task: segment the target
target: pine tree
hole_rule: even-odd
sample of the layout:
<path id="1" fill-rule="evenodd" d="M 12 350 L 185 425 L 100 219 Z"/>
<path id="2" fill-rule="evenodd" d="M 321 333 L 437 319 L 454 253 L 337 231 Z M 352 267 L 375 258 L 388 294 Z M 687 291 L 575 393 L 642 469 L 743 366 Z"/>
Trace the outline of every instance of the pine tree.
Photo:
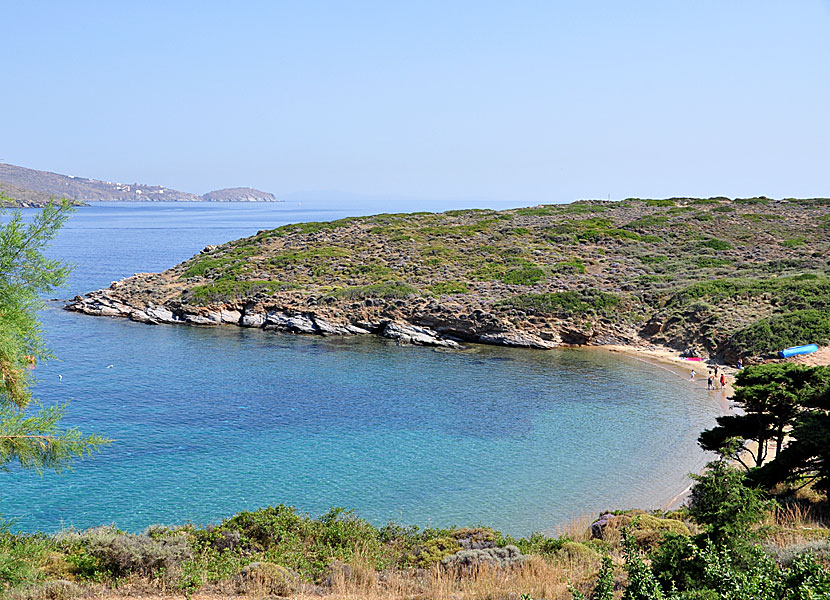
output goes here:
<path id="1" fill-rule="evenodd" d="M 5 226 L 0 227 L 0 469 L 6 470 L 13 463 L 39 471 L 46 469 L 60 471 L 70 466 L 71 459 L 90 454 L 109 441 L 98 435 L 85 435 L 75 428 L 62 428 L 60 423 L 65 406 L 43 406 L 31 396 L 31 369 L 39 361 L 47 360 L 51 355 L 43 340 L 42 329 L 36 314 L 44 306 L 41 295 L 62 285 L 71 270 L 65 262 L 45 257 L 43 252 L 65 222 L 72 210 L 68 201 L 48 205 L 29 223 L 25 223 L 20 211 L 13 213 Z M 0 193 L 0 201 L 9 199 Z"/>

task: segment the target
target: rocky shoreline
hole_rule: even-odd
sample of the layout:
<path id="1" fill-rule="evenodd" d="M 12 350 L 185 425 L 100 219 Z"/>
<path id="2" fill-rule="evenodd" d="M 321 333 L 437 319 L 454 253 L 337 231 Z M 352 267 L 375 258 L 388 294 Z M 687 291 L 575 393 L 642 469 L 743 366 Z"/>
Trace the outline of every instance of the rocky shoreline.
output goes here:
<path id="1" fill-rule="evenodd" d="M 293 294 L 281 294 L 281 302 L 255 300 L 242 303 L 218 304 L 204 307 L 172 302 L 161 304 L 137 301 L 129 292 L 136 289 L 136 283 L 144 281 L 151 274 L 138 274 L 115 283 L 108 289 L 99 290 L 74 298 L 64 309 L 94 316 L 126 318 L 140 323 L 210 327 L 235 326 L 285 333 L 327 336 L 372 335 L 394 340 L 398 343 L 459 349 L 468 343 L 539 349 L 549 349 L 563 346 L 612 344 L 638 346 L 648 345 L 632 328 L 610 324 L 587 331 L 570 326 L 566 323 L 544 323 L 533 329 L 519 329 L 498 315 L 484 310 L 465 311 L 463 305 L 446 306 L 434 300 L 420 299 L 387 301 L 380 299 L 369 299 L 346 306 L 326 302 L 327 298 L 303 297 Z"/>

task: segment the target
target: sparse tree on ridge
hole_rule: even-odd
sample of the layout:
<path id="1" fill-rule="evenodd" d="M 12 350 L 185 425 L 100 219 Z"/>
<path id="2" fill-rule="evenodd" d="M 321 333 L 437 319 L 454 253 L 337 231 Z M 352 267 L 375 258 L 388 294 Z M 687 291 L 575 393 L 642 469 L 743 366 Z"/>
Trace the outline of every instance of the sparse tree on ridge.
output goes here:
<path id="1" fill-rule="evenodd" d="M 6 469 L 13 463 L 40 471 L 47 469 L 61 471 L 69 466 L 72 459 L 89 454 L 109 441 L 98 435 L 85 435 L 75 428 L 62 428 L 60 422 L 64 413 L 64 406 L 43 406 L 31 396 L 31 369 L 37 362 L 52 357 L 42 338 L 42 329 L 36 313 L 43 307 L 42 294 L 54 289 L 65 281 L 71 268 L 63 262 L 45 257 L 43 251 L 65 222 L 72 210 L 68 201 L 48 205 L 29 223 L 25 223 L 20 212 L 13 213 L 8 223 L 0 228 L 0 469 Z"/>

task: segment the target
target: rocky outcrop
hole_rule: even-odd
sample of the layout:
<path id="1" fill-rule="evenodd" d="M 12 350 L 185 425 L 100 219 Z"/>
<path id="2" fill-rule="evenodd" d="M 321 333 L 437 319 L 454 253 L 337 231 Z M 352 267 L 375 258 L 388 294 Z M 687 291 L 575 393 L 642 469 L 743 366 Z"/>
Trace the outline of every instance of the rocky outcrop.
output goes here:
<path id="1" fill-rule="evenodd" d="M 445 568 L 457 570 L 471 570 L 485 566 L 493 568 L 509 568 L 520 564 L 524 558 L 517 546 L 511 545 L 503 547 L 494 547 L 482 549 L 465 549 L 442 559 L 441 564 Z"/>
<path id="2" fill-rule="evenodd" d="M 284 294 L 278 304 L 266 301 L 204 306 L 192 306 L 173 299 L 160 305 L 135 293 L 134 280 L 152 276 L 140 274 L 112 284 L 110 288 L 75 297 L 65 309 L 94 316 L 121 317 L 148 324 L 204 326 L 210 327 L 228 325 L 286 333 L 328 336 L 365 335 L 372 334 L 394 341 L 400 345 L 416 345 L 460 349 L 465 342 L 514 347 L 548 349 L 563 345 L 563 335 L 552 330 L 544 331 L 520 330 L 509 322 L 488 311 L 477 311 L 458 319 L 448 312 L 458 307 L 429 302 L 435 314 L 424 313 L 424 300 L 415 298 L 410 303 L 399 300 L 391 303 L 375 300 L 344 305 L 321 303 L 298 294 Z"/>

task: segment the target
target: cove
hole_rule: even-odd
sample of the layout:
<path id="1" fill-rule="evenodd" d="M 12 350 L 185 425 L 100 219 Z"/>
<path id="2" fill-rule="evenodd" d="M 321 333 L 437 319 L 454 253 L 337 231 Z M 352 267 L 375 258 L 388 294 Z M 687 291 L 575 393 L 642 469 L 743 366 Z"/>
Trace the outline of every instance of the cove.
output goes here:
<path id="1" fill-rule="evenodd" d="M 66 423 L 110 436 L 115 443 L 65 476 L 3 473 L 0 513 L 17 519 L 16 529 L 52 531 L 69 526 L 81 528 L 110 523 L 134 532 L 154 523 L 215 522 L 238 511 L 282 502 L 316 514 L 335 506 L 346 506 L 378 525 L 390 520 L 424 526 L 483 523 L 516 535 L 553 529 L 571 519 L 605 509 L 658 506 L 687 486 L 686 474 L 700 468 L 705 458 L 694 443 L 699 431 L 712 425 L 719 408 L 714 400 L 673 373 L 628 357 L 590 349 L 541 351 L 480 347 L 459 353 L 400 346 L 381 340 L 298 337 L 232 327 L 215 329 L 147 325 L 67 313 L 55 302 L 42 315 L 48 339 L 59 360 L 38 367 L 35 395 L 49 402 L 70 402 Z M 99 206 L 77 214 L 57 241 L 53 252 L 78 264 L 67 295 L 93 290 L 132 272 L 163 269 L 199 251 L 202 247 L 297 219 L 285 206 L 166 206 Z M 343 217 L 339 209 L 326 218 Z"/>

